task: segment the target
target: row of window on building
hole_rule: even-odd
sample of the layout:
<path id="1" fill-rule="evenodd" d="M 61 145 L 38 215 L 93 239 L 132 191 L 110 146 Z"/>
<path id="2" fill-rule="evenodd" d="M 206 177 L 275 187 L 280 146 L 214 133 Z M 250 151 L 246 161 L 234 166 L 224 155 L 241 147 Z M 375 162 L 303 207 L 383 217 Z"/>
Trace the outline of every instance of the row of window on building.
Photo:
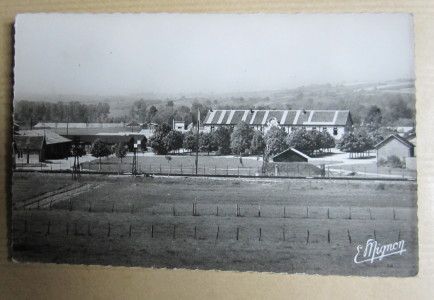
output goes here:
<path id="1" fill-rule="evenodd" d="M 284 126 L 285 132 L 289 133 L 293 131 L 295 128 L 296 127 L 292 127 Z M 255 126 L 255 129 L 260 131 L 263 132 L 264 130 L 267 126 L 266 126 L 260 125 L 262 126 Z M 332 132 L 333 135 L 336 136 L 338 135 L 338 127 L 333 127 Z M 321 127 L 317 127 L 313 126 L 314 127 L 305 127 L 303 128 L 314 130 L 319 130 Z M 212 125 L 211 127 L 210 125 L 210 131 L 212 132 L 214 131 L 216 126 Z M 328 131 L 328 127 L 323 127 L 322 126 L 322 131 L 324 132 Z M 234 127 L 233 125 L 229 125 L 229 127 L 233 128 Z"/>

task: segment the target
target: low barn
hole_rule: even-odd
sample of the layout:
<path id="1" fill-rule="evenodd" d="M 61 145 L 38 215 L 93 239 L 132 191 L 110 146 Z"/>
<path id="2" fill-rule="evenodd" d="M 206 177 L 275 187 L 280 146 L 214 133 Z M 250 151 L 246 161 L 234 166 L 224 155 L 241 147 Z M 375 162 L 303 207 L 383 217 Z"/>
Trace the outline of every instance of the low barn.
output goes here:
<path id="1" fill-rule="evenodd" d="M 294 148 L 288 148 L 288 149 L 276 155 L 272 158 L 273 162 L 308 162 L 308 161 L 310 157 L 299 151 Z"/>
<path id="2" fill-rule="evenodd" d="M 25 164 L 41 162 L 45 159 L 45 140 L 43 136 L 24 136 L 18 135 L 14 137 L 14 141 L 13 148 L 15 155 L 15 162 L 18 163 L 27 163 Z"/>
<path id="3" fill-rule="evenodd" d="M 70 139 L 63 137 L 56 133 L 50 130 L 23 130 L 18 132 L 15 138 L 20 137 L 36 137 L 44 139 L 43 159 L 61 159 L 70 156 L 70 151 L 72 143 Z"/>
<path id="4" fill-rule="evenodd" d="M 378 143 L 375 147 L 377 152 L 377 161 L 383 160 L 387 160 L 388 157 L 395 156 L 404 161 L 409 157 L 414 157 L 414 153 L 415 145 L 397 134 L 393 134 L 388 137 L 382 141 Z"/>

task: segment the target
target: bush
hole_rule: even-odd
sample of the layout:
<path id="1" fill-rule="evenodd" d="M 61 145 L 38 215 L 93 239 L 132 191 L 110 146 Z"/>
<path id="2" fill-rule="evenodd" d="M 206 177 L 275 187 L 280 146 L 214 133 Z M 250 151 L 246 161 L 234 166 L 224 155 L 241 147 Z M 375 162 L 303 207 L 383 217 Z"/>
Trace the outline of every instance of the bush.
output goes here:
<path id="1" fill-rule="evenodd" d="M 383 159 L 383 158 L 377 161 L 377 165 L 379 166 L 395 168 L 404 168 L 405 166 L 405 162 L 404 162 L 398 157 L 394 155 L 390 156 L 388 156 L 387 160 Z"/>
<path id="2" fill-rule="evenodd" d="M 385 184 L 383 183 L 381 183 L 376 186 L 376 190 L 385 190 Z"/>
<path id="3" fill-rule="evenodd" d="M 403 163 L 397 156 L 393 155 L 387 158 L 388 165 L 394 168 L 402 168 L 404 164 Z"/>

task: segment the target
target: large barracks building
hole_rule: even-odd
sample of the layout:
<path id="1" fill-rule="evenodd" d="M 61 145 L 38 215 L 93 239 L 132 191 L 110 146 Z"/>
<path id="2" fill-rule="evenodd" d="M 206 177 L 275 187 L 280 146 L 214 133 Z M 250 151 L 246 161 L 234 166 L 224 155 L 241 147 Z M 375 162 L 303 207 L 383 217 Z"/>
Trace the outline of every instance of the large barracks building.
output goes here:
<path id="1" fill-rule="evenodd" d="M 353 123 L 349 110 L 212 110 L 208 112 L 203 125 L 205 132 L 211 132 L 222 126 L 228 126 L 233 127 L 241 121 L 244 121 L 255 129 L 265 133 L 271 126 L 278 126 L 284 128 L 288 133 L 298 128 L 304 128 L 307 130 L 317 130 L 329 132 L 332 137 L 339 140 L 345 132 L 350 131 Z"/>

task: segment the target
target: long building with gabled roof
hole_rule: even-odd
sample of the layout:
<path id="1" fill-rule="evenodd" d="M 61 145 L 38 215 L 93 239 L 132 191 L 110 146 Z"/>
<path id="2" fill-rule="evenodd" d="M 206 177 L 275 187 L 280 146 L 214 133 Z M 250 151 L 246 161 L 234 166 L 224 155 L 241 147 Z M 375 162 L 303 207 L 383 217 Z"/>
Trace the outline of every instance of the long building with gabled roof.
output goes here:
<path id="1" fill-rule="evenodd" d="M 221 126 L 227 126 L 232 127 L 242 121 L 244 121 L 255 129 L 260 131 L 265 132 L 272 126 L 276 126 L 283 127 L 288 133 L 297 128 L 305 128 L 308 130 L 316 130 L 327 131 L 336 139 L 341 138 L 345 132 L 351 129 L 353 123 L 349 110 L 209 110 L 203 124 L 205 132 L 211 132 Z"/>

